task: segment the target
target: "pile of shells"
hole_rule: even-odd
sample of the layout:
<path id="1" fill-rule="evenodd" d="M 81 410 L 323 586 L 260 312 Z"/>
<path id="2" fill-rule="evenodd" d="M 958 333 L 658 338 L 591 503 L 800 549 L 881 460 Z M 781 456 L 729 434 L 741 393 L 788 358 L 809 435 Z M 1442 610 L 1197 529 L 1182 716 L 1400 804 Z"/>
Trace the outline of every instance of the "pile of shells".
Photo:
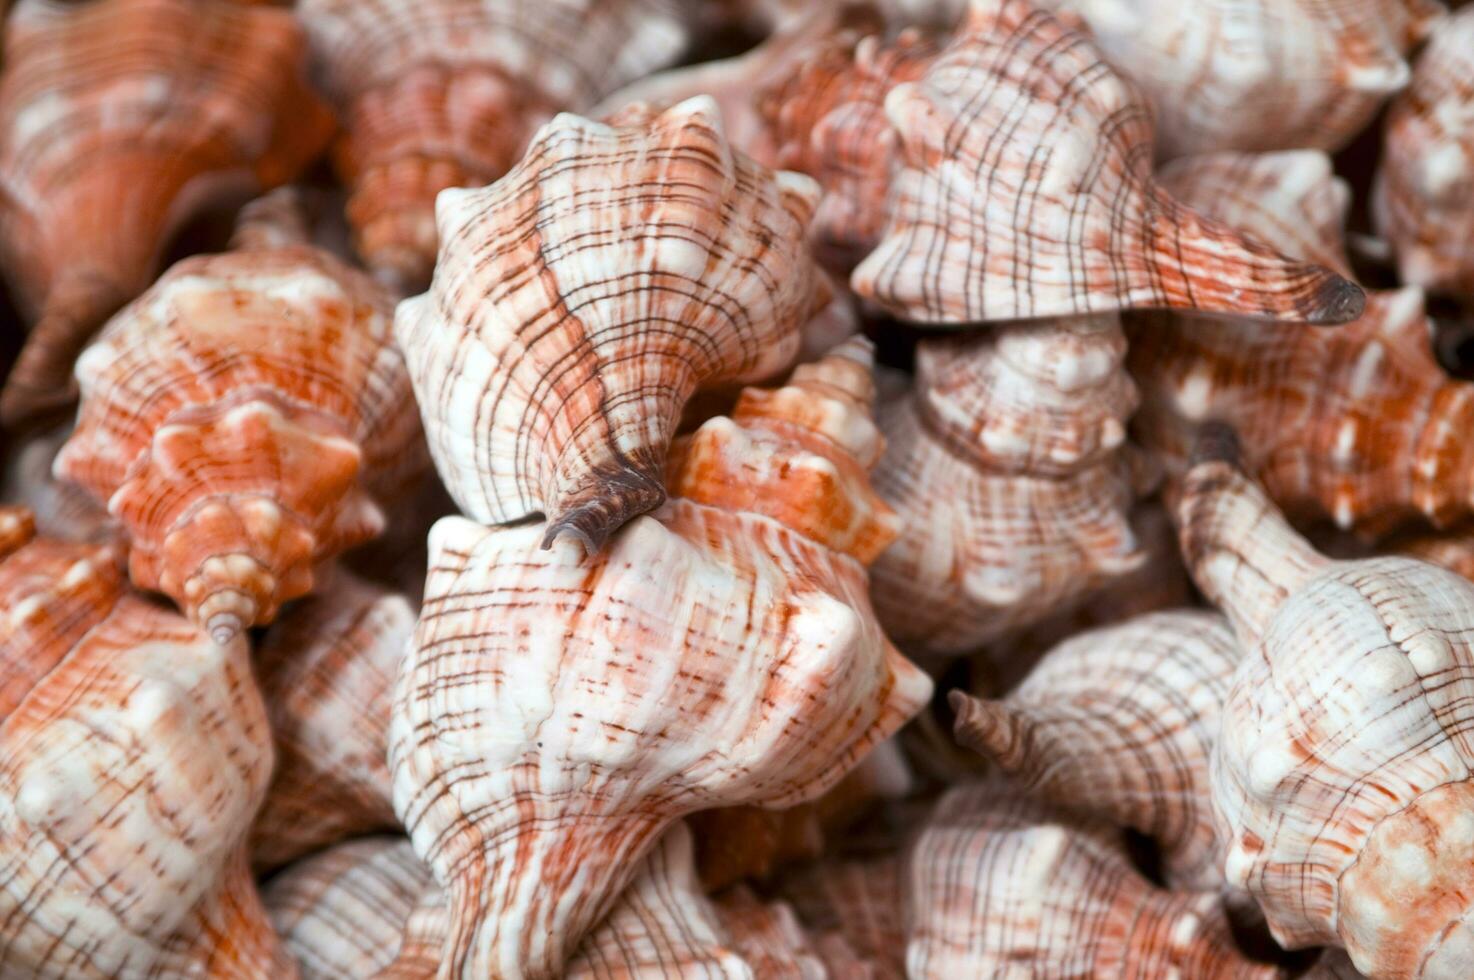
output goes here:
<path id="1" fill-rule="evenodd" d="M 1424 0 L 15 0 L 4 14 L 0 79 L 0 272 L 5 280 L 0 501 L 0 978 L 887 980 L 891 978 L 1474 978 L 1474 380 L 1474 122 L 1474 9 Z"/>

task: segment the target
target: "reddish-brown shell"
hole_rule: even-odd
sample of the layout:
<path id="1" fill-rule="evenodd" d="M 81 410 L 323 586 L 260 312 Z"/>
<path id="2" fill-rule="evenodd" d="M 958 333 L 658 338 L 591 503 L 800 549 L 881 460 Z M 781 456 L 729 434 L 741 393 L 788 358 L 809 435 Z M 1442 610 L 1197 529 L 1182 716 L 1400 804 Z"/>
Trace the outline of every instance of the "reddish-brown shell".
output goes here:
<path id="1" fill-rule="evenodd" d="M 291 13 L 213 0 L 103 0 L 82 4 L 22 0 L 7 21 L 0 111 L 0 257 L 23 310 L 34 322 L 27 344 L 0 396 L 0 411 L 11 421 L 66 404 L 75 395 L 70 376 L 75 356 L 106 318 L 149 285 L 170 234 L 196 213 L 291 179 L 325 144 L 333 127 L 329 112 L 305 83 L 305 41 Z"/>
<path id="2" fill-rule="evenodd" d="M 182 261 L 113 319 L 78 362 L 83 401 L 77 427 L 56 461 L 57 474 L 85 486 L 129 532 L 131 577 L 139 587 L 162 591 L 222 642 L 246 626 L 271 622 L 281 603 L 311 591 L 314 565 L 377 534 L 385 522 L 374 495 L 384 484 L 395 489 L 423 457 L 408 375 L 391 339 L 392 299 L 375 281 L 325 252 L 304 244 L 246 248 Z"/>
<path id="3" fill-rule="evenodd" d="M 911 321 L 947 324 L 1168 307 L 1280 320 L 1337 323 L 1355 318 L 1363 304 L 1361 289 L 1328 269 L 1289 259 L 1185 207 L 1151 179 L 1153 128 L 1149 110 L 1131 81 L 1109 68 L 1086 34 L 1021 0 L 974 0 L 958 33 L 918 80 L 891 88 L 885 109 L 901 138 L 904 162 L 891 188 L 890 223 L 881 244 L 856 268 L 850 282 L 858 294 Z"/>

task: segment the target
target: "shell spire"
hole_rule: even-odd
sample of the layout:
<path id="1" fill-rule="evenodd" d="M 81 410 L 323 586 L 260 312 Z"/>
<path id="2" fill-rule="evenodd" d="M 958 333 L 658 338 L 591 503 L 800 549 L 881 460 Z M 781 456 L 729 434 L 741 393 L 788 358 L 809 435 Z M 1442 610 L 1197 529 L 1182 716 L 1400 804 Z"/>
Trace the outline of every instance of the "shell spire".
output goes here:
<path id="1" fill-rule="evenodd" d="M 1474 9 L 1456 11 L 1432 36 L 1415 64 L 1409 89 L 1393 101 L 1387 115 L 1382 163 L 1373 189 L 1372 212 L 1377 230 L 1391 242 L 1403 282 L 1467 297 L 1474 293 Z"/>
<path id="2" fill-rule="evenodd" d="M 456 517 L 442 520 L 431 533 L 431 564 L 420 622 L 397 687 L 389 744 L 396 808 L 422 857 L 448 891 L 450 922 L 441 971 L 449 976 L 555 977 L 663 831 L 686 813 L 721 806 L 790 807 L 822 795 L 926 702 L 931 682 L 889 645 L 869 609 L 862 556 L 883 543 L 861 464 L 880 452 L 877 434 L 865 421 L 866 365 L 861 344 L 853 341 L 773 393 L 748 395 L 731 419 L 711 419 L 677 451 L 670 485 L 681 490 L 655 515 L 638 517 L 589 558 L 571 541 L 543 550 L 538 526 L 490 529 Z"/>
<path id="3" fill-rule="evenodd" d="M 358 251 L 376 275 L 398 287 L 417 292 L 428 281 L 436 255 L 435 201 L 441 189 L 489 184 L 511 169 L 535 128 L 558 110 L 584 111 L 615 88 L 673 61 L 685 49 L 685 32 L 673 3 L 663 0 L 449 0 L 303 0 L 296 7 L 324 72 L 326 89 L 342 111 L 345 125 L 335 150 L 337 168 L 351 189 L 346 208 Z"/>
<path id="4" fill-rule="evenodd" d="M 612 127 L 563 113 L 536 134 L 526 156 L 506 177 L 485 189 L 446 191 L 437 203 L 442 249 L 430 292 L 400 304 L 395 327 L 413 379 L 433 456 L 445 485 L 464 513 L 483 524 L 510 523 L 540 512 L 548 517 L 545 545 L 566 533 L 595 553 L 618 526 L 662 503 L 665 454 L 686 400 L 703 384 L 756 381 L 782 371 L 798 352 L 801 327 L 827 302 L 827 290 L 804 247 L 804 230 L 819 196 L 808 177 L 764 169 L 728 145 L 714 101 L 697 97 L 657 115 L 636 109 Z"/>
<path id="5" fill-rule="evenodd" d="M 325 591 L 294 604 L 267 632 L 256 649 L 255 665 L 278 751 L 272 784 L 251 833 L 251 857 L 257 868 L 272 868 L 347 837 L 396 828 L 386 756 L 387 732 L 394 680 L 414 625 L 414 611 L 404 598 L 358 580 L 342 570 L 335 570 Z"/>
<path id="6" fill-rule="evenodd" d="M 909 934 L 906 975 L 917 980 L 1007 975 L 1012 966 L 1024 962 L 1035 976 L 1148 978 L 1168 976 L 1273 980 L 1284 975 L 1277 967 L 1251 961 L 1236 949 L 1220 899 L 1212 893 L 1163 891 L 1154 887 L 1134 869 L 1114 836 L 1099 824 L 1073 824 L 1032 801 L 1012 796 L 998 784 L 976 783 L 955 787 L 941 798 L 910 854 L 907 883 Z"/>
<path id="7" fill-rule="evenodd" d="M 1174 308 L 1329 325 L 1353 320 L 1365 299 L 1359 287 L 1329 269 L 1289 259 L 1185 207 L 1153 182 L 1151 113 L 1133 84 L 1107 66 L 1086 35 L 1022 0 L 975 0 L 958 33 L 918 80 L 892 88 L 885 107 L 902 140 L 903 164 L 893 186 L 886 236 L 850 277 L 856 292 L 906 320 L 944 324 L 1109 312 L 1129 308 Z"/>
<path id="8" fill-rule="evenodd" d="M 0 396 L 0 411 L 11 424 L 60 407 L 76 396 L 69 376 L 77 354 L 107 318 L 149 285 L 169 235 L 195 213 L 287 181 L 316 155 L 330 137 L 332 117 L 306 84 L 304 39 L 291 13 L 211 0 L 111 0 L 79 5 L 22 0 L 7 21 L 4 78 L 0 90 L 0 255 L 24 311 L 34 320 L 29 339 Z"/>
<path id="9" fill-rule="evenodd" d="M 889 449 L 875 476 L 876 489 L 901 517 L 902 535 L 874 564 L 872 597 L 886 630 L 903 648 L 933 655 L 960 654 L 1075 604 L 1092 590 L 1139 567 L 1145 557 L 1128 519 L 1135 493 L 1123 444 L 1137 392 L 1122 368 L 1126 342 L 1115 315 L 1005 323 L 977 337 L 924 340 L 917 348 L 917 383 L 910 398 L 885 406 L 880 418 Z"/>
<path id="10" fill-rule="evenodd" d="M 115 318 L 77 363 L 83 398 L 77 428 L 56 459 L 55 473 L 88 489 L 128 530 L 130 575 L 137 586 L 164 592 L 220 642 L 274 618 L 281 603 L 311 591 L 314 565 L 379 533 L 384 521 L 374 494 L 422 457 L 408 378 L 391 338 L 392 299 L 374 281 L 321 250 L 304 246 L 255 248 L 183 260 Z"/>
<path id="11" fill-rule="evenodd" d="M 1178 508 L 1184 554 L 1198 586 L 1229 615 L 1247 651 L 1229 693 L 1211 768 L 1215 814 L 1228 849 L 1224 870 L 1230 883 L 1255 897 L 1277 942 L 1290 949 L 1331 944 L 1345 947 L 1357 968 L 1370 976 L 1437 977 L 1467 975 L 1474 927 L 1474 844 L 1468 831 L 1473 758 L 1464 736 L 1474 689 L 1474 584 L 1445 569 L 1399 556 L 1335 562 L 1315 552 L 1270 504 L 1264 493 L 1218 453 L 1207 453 L 1187 472 Z"/>
<path id="12" fill-rule="evenodd" d="M 128 594 L 110 549 L 39 538 L 14 548 L 0 563 L 0 666 L 0 869 L 0 974 L 44 978 L 203 975 L 249 980 L 291 974 L 291 964 L 268 923 L 246 863 L 245 836 L 270 776 L 272 757 L 269 730 L 242 639 L 222 647 L 178 615 Z M 0 531 L 25 516 L 9 512 L 0 517 Z"/>
<path id="13" fill-rule="evenodd" d="M 1222 887 L 1222 848 L 1214 832 L 1207 768 L 1231 678 L 1242 653 L 1231 629 L 1219 615 L 1202 611 L 1179 610 L 1144 615 L 1118 625 L 1079 634 L 1048 651 L 1019 687 L 1000 700 L 982 700 L 957 690 L 950 694 L 958 740 L 994 761 L 1018 787 L 1043 800 L 1138 830 L 1161 844 L 1167 877 L 1174 887 L 1212 891 Z"/>
<path id="14" fill-rule="evenodd" d="M 1363 316 L 1336 331 L 1308 331 L 1288 326 L 1238 321 L 1166 322 L 1159 315 L 1133 326 L 1129 364 L 1144 394 L 1135 429 L 1144 443 L 1180 467 L 1202 422 L 1215 419 L 1232 425 L 1240 435 L 1247 467 L 1278 505 L 1298 519 L 1332 518 L 1340 527 L 1378 535 L 1421 515 L 1440 527 L 1453 524 L 1474 512 L 1474 449 L 1462 435 L 1474 426 L 1474 384 L 1449 377 L 1435 361 L 1422 291 L 1410 288 L 1370 291 Z M 1229 154 L 1181 160 L 1164 169 L 1161 179 L 1182 197 L 1285 251 L 1344 264 L 1341 227 L 1348 195 L 1324 154 L 1305 152 L 1256 156 Z"/>

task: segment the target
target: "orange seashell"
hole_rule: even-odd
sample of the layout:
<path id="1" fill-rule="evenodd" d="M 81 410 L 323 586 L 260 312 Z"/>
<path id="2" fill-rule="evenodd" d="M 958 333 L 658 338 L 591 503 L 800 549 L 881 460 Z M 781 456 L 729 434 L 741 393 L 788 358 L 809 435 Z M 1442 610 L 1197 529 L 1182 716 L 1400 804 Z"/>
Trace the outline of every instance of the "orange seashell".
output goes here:
<path id="1" fill-rule="evenodd" d="M 413 377 L 430 446 L 443 482 L 464 513 L 482 523 L 507 523 L 542 512 L 549 518 L 546 543 L 567 532 L 595 552 L 625 520 L 660 505 L 665 452 L 687 398 L 702 384 L 755 381 L 784 369 L 798 351 L 801 327 L 828 299 L 803 245 L 803 230 L 819 194 L 811 179 L 770 171 L 731 149 L 712 101 L 695 98 L 656 116 L 637 110 L 615 128 L 564 113 L 539 131 L 523 161 L 503 179 L 485 189 L 446 191 L 437 204 L 443 246 L 431 291 L 399 304 L 395 329 Z"/>
<path id="2" fill-rule="evenodd" d="M 265 634 L 256 651 L 255 666 L 277 747 L 277 762 L 271 786 L 251 834 L 251 857 L 257 868 L 272 868 L 347 837 L 396 828 L 387 763 L 387 733 L 394 678 L 414 627 L 415 613 L 405 599 L 335 569 L 325 590 L 291 606 Z"/>
<path id="3" fill-rule="evenodd" d="M 373 497 L 380 480 L 397 487 L 407 469 L 422 461 L 408 377 L 391 341 L 391 298 L 371 279 L 317 248 L 299 245 L 239 250 L 181 261 L 115 318 L 77 363 L 83 396 L 77 428 L 56 460 L 57 475 L 83 485 L 123 523 L 130 535 L 130 574 L 137 586 L 162 591 L 222 643 L 247 626 L 271 622 L 281 603 L 311 591 L 314 565 L 379 533 L 384 519 Z"/>
<path id="4" fill-rule="evenodd" d="M 1373 191 L 1372 212 L 1378 231 L 1391 242 L 1403 282 L 1467 297 L 1474 294 L 1474 163 L 1474 10 L 1464 9 L 1433 31 L 1428 44 L 1416 61 L 1409 88 L 1392 103 L 1387 115 L 1382 162 Z"/>
<path id="5" fill-rule="evenodd" d="M 1134 320 L 1129 365 L 1145 396 L 1136 424 L 1140 439 L 1179 470 L 1200 424 L 1211 419 L 1226 422 L 1236 428 L 1246 452 L 1245 463 L 1277 503 L 1298 519 L 1332 518 L 1338 526 L 1377 535 L 1420 515 L 1443 527 L 1469 516 L 1474 505 L 1474 461 L 1462 436 L 1474 423 L 1474 385 L 1448 377 L 1434 359 L 1421 290 L 1411 288 L 1371 292 L 1362 317 L 1334 331 L 1314 331 L 1261 323 Z M 1167 167 L 1161 178 L 1182 196 L 1288 250 L 1307 242 L 1322 258 L 1341 255 L 1340 219 L 1348 196 L 1323 155 L 1306 152 L 1249 157 L 1233 155 L 1185 159 Z"/>
<path id="6" fill-rule="evenodd" d="M 810 864 L 781 880 L 781 895 L 793 905 L 834 977 L 870 977 L 874 980 L 905 980 L 906 925 L 904 903 L 905 868 L 900 856 L 890 855 L 866 860 L 826 860 Z M 841 967 L 858 971 L 853 974 L 841 971 Z"/>
<path id="7" fill-rule="evenodd" d="M 885 408 L 880 418 L 889 448 L 873 479 L 880 494 L 900 514 L 903 530 L 893 545 L 874 562 L 871 597 L 890 636 L 906 650 L 930 656 L 959 655 L 1074 605 L 1095 589 L 1138 568 L 1144 559 L 1128 519 L 1135 496 L 1129 465 L 1120 452 L 1137 394 L 1121 366 L 1126 342 L 1114 315 L 1003 324 L 981 336 L 923 341 L 917 348 L 917 383 L 911 398 Z"/>
<path id="8" fill-rule="evenodd" d="M 0 513 L 0 536 L 11 550 L 0 564 L 0 663 L 6 665 L 0 691 L 0 854 L 0 975 L 66 978 L 201 975 L 258 980 L 294 973 L 264 915 L 245 861 L 245 833 L 266 789 L 272 763 L 270 736 L 243 639 L 221 646 L 179 616 L 128 593 L 111 549 L 39 539 L 24 545 L 25 514 Z"/>
<path id="9" fill-rule="evenodd" d="M 106 318 L 150 284 L 169 234 L 202 210 L 290 180 L 329 140 L 332 117 L 305 84 L 305 43 L 291 13 L 208 0 L 107 0 L 79 5 L 23 0 L 8 19 L 0 113 L 0 256 L 24 313 L 34 322 L 25 348 L 0 395 L 0 411 L 11 424 L 66 404 L 76 396 L 70 381 L 73 359 Z"/>
<path id="10" fill-rule="evenodd" d="M 892 88 L 884 105 L 902 141 L 903 164 L 893 183 L 888 231 L 878 247 L 857 267 L 850 280 L 857 294 L 908 320 L 945 324 L 1168 307 L 1319 324 L 1354 320 L 1364 304 L 1361 289 L 1326 268 L 1292 261 L 1181 205 L 1151 179 L 1152 121 L 1135 86 L 1109 68 L 1085 35 L 1023 0 L 975 0 L 956 36 L 918 80 Z"/>
<path id="11" fill-rule="evenodd" d="M 541 550 L 542 526 L 490 529 L 453 517 L 431 531 L 432 560 L 420 622 L 397 688 L 389 745 L 396 807 L 420 853 L 448 890 L 450 917 L 443 976 L 558 977 L 577 942 L 609 907 L 637 861 L 673 821 L 695 810 L 732 805 L 793 806 L 821 795 L 925 703 L 931 683 L 888 644 L 869 611 L 863 565 L 850 554 L 869 554 L 873 520 L 855 520 L 874 506 L 858 475 L 880 447 L 867 413 L 866 345 L 855 339 L 773 395 L 748 398 L 748 422 L 711 419 L 674 456 L 687 464 L 670 481 L 693 497 L 675 497 L 655 515 L 637 518 L 613 537 L 607 550 L 585 559 L 571 541 Z M 797 503 L 803 494 L 814 512 L 838 514 L 834 524 L 813 521 Z"/>
<path id="12" fill-rule="evenodd" d="M 1286 975 L 1276 967 L 1252 962 L 1235 948 L 1228 920 L 1218 896 L 1210 893 L 1165 891 L 1154 887 L 1133 868 L 1115 836 L 1096 824 L 1073 824 L 1034 802 L 1012 796 L 997 784 L 977 783 L 955 787 L 942 798 L 909 856 L 907 881 L 909 936 L 906 958 L 907 976 L 919 980 L 965 976 L 1005 976 L 1021 966 L 1029 976 L 1150 978 L 1176 976 L 1203 978 L 1274 978 Z"/>
<path id="13" fill-rule="evenodd" d="M 1470 834 L 1471 756 L 1465 737 L 1474 696 L 1474 584 L 1442 568 L 1400 556 L 1336 562 L 1317 552 L 1231 460 L 1236 450 L 1225 429 L 1206 431 L 1183 483 L 1177 511 L 1184 555 L 1198 587 L 1228 616 L 1246 652 L 1230 688 L 1211 768 L 1212 798 L 1221 835 L 1229 847 L 1224 866 L 1228 881 L 1255 897 L 1276 940 L 1288 949 L 1330 944 L 1343 946 L 1358 969 L 1374 977 L 1465 977 L 1474 969 Z"/>
<path id="14" fill-rule="evenodd" d="M 1231 679 L 1243 652 L 1223 617 L 1197 609 L 1144 615 L 1112 627 L 1078 634 L 1049 651 L 1018 687 L 1001 700 L 979 700 L 959 691 L 951 692 L 958 740 L 993 761 L 1019 788 L 1047 802 L 1140 831 L 1159 842 L 1168 883 L 1182 889 L 1221 890 L 1223 849 L 1213 825 L 1208 769 Z"/>
<path id="15" fill-rule="evenodd" d="M 1335 152 L 1365 128 L 1385 99 L 1406 85 L 1409 72 L 1404 56 L 1435 29 L 1445 10 L 1437 0 L 1195 0 L 1041 0 L 1040 7 L 1079 14 L 1089 26 L 1100 49 L 1116 68 L 1131 75 L 1151 101 L 1157 122 L 1160 153 L 1166 157 L 1231 151 L 1256 152 L 1309 148 Z"/>
<path id="16" fill-rule="evenodd" d="M 56 479 L 52 471 L 55 457 L 71 433 L 72 427 L 65 424 L 34 435 L 13 449 L 0 480 L 0 498 L 23 505 L 31 511 L 37 528 L 45 536 L 74 542 L 101 543 L 119 539 L 122 533 L 120 526 L 93 497 L 77 485 Z"/>
<path id="17" fill-rule="evenodd" d="M 436 255 L 435 198 L 446 187 L 480 186 L 501 177 L 516 162 L 533 130 L 556 110 L 584 110 L 616 88 L 675 59 L 685 46 L 685 33 L 672 3 L 660 0 L 422 0 L 301 0 L 297 9 L 324 70 L 327 88 L 343 113 L 346 130 L 335 151 L 339 170 L 353 190 L 347 206 L 359 251 L 373 270 L 396 286 L 417 291 L 428 280 Z"/>

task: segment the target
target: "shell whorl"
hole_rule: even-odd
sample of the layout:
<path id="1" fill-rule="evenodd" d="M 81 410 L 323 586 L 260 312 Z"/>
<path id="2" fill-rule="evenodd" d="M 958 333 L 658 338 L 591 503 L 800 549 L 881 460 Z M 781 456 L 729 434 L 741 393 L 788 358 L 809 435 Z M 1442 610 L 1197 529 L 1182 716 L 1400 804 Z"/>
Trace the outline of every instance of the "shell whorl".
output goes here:
<path id="1" fill-rule="evenodd" d="M 270 622 L 281 603 L 311 590 L 315 564 L 379 533 L 384 519 L 372 494 L 376 480 L 421 458 L 408 377 L 391 341 L 391 299 L 371 279 L 320 250 L 304 246 L 256 248 L 182 261 L 114 319 L 78 362 L 83 399 L 77 427 L 55 461 L 56 474 L 86 487 L 126 527 L 130 538 L 130 573 L 138 586 L 164 592 L 222 643 L 248 626 Z"/>
<path id="2" fill-rule="evenodd" d="M 483 523 L 507 523 L 541 512 L 548 517 L 547 543 L 566 533 L 596 552 L 619 525 L 661 504 L 666 451 L 685 401 L 703 383 L 754 381 L 782 370 L 798 351 L 800 327 L 827 302 L 824 286 L 802 244 L 819 192 L 809 177 L 764 169 L 728 145 L 713 100 L 698 97 L 658 114 L 636 110 L 612 127 L 563 113 L 539 131 L 521 164 L 485 190 L 447 190 L 437 202 L 442 249 L 431 292 L 400 304 L 395 326 L 413 377 L 431 449 L 443 480 L 464 513 Z"/>
<path id="3" fill-rule="evenodd" d="M 903 165 L 894 181 L 886 236 L 850 277 L 855 291 L 907 320 L 945 324 L 1168 307 L 1310 323 L 1342 323 L 1358 316 L 1364 300 L 1359 287 L 1325 268 L 1290 260 L 1181 205 L 1151 180 L 1152 130 L 1150 112 L 1130 81 L 1108 68 L 1086 36 L 1023 0 L 976 0 L 951 43 L 917 81 L 893 87 L 885 106 L 903 144 Z"/>

